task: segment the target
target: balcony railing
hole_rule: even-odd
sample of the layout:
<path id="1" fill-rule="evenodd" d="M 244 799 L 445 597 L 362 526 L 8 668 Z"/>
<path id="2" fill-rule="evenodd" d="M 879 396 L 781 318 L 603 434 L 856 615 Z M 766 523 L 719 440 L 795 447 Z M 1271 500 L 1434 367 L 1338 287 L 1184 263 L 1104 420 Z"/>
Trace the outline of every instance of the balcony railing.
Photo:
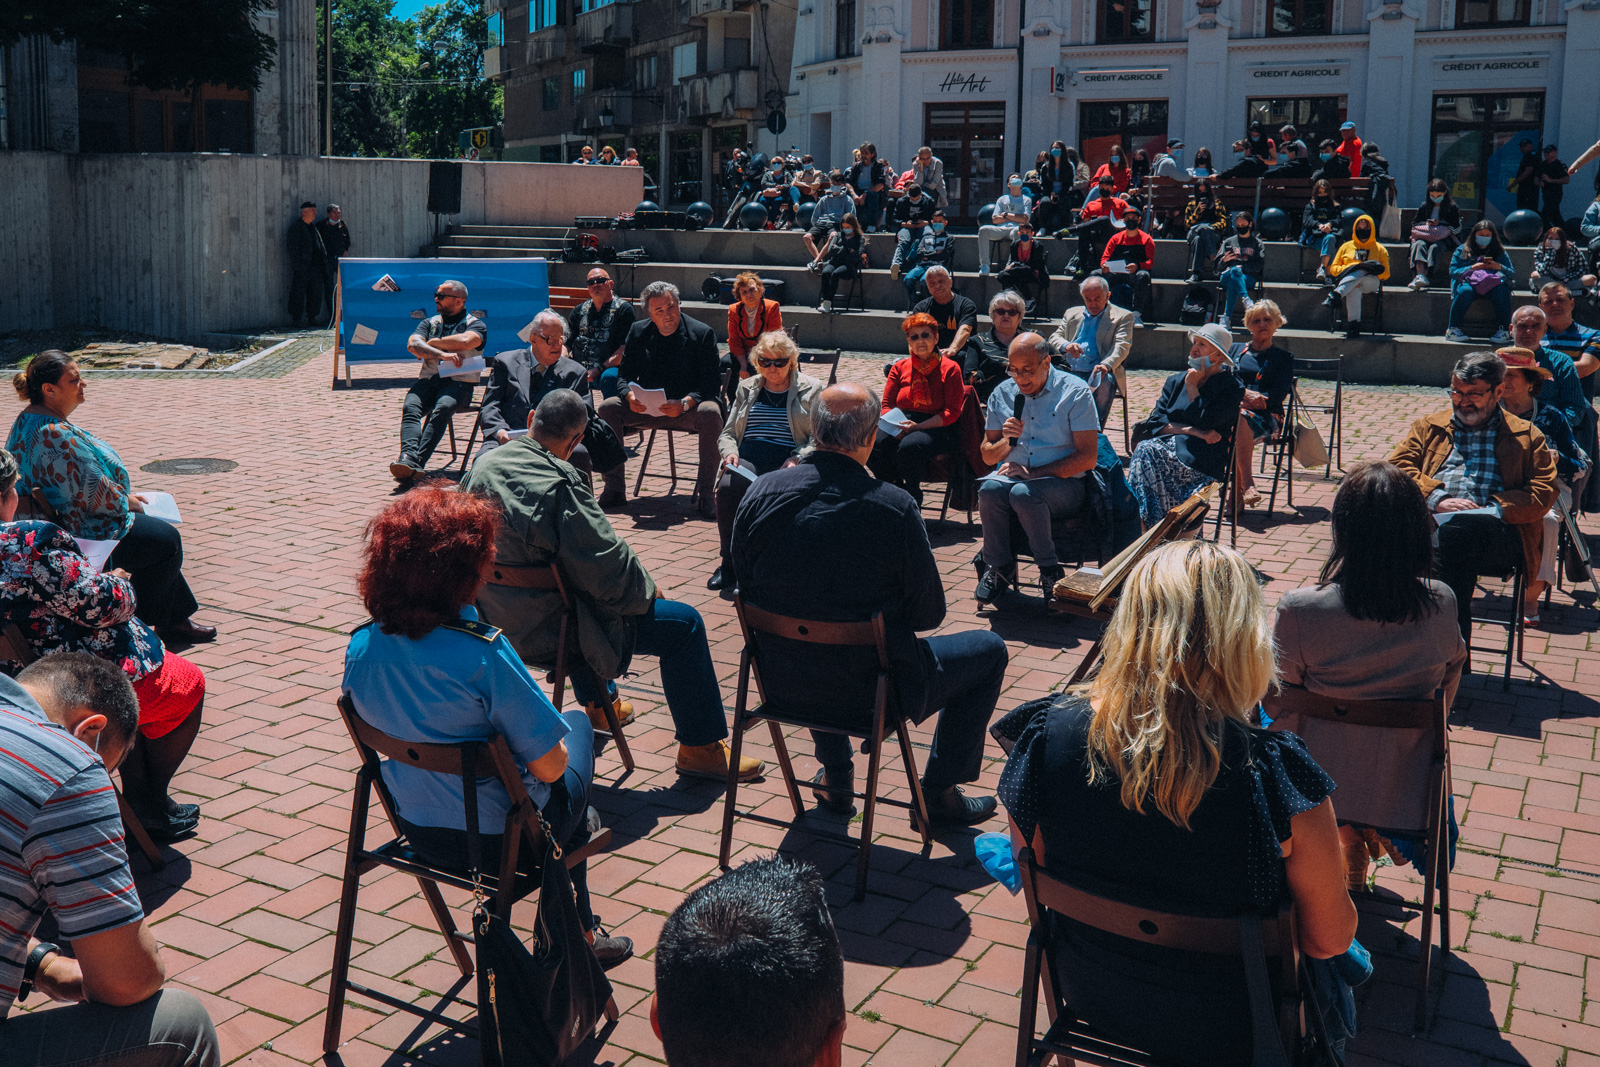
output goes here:
<path id="1" fill-rule="evenodd" d="M 576 128 L 579 133 L 599 131 L 609 128 L 628 128 L 634 124 L 634 95 L 630 90 L 620 89 L 595 92 L 586 95 L 577 102 Z M 609 111 L 609 122 L 603 120 L 602 115 Z"/>
<path id="2" fill-rule="evenodd" d="M 494 79 L 506 73 L 505 56 L 508 46 L 495 45 L 485 48 L 483 63 L 483 76 L 487 79 Z"/>
<path id="3" fill-rule="evenodd" d="M 633 5 L 629 3 L 612 3 L 600 8 L 577 15 L 575 21 L 575 37 L 579 51 L 592 52 L 626 48 L 634 43 L 634 30 Z"/>
<path id="4" fill-rule="evenodd" d="M 529 36 L 526 42 L 526 62 L 530 65 L 539 64 L 566 57 L 567 52 L 567 26 L 555 26 L 540 30 Z"/>
<path id="5" fill-rule="evenodd" d="M 718 117 L 733 118 L 737 112 L 754 110 L 758 101 L 756 68 L 740 68 L 697 75 L 682 80 L 681 85 L 687 115 L 694 118 Z"/>
<path id="6" fill-rule="evenodd" d="M 709 15 L 724 13 L 730 13 L 735 10 L 735 0 L 688 0 L 688 14 L 691 19 L 703 18 Z"/>

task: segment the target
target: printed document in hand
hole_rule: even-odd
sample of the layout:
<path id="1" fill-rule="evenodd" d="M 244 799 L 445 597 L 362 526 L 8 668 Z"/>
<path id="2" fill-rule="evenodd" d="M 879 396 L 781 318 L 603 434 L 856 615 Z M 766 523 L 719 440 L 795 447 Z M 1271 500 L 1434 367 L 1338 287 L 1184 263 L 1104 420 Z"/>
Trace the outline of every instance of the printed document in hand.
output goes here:
<path id="1" fill-rule="evenodd" d="M 1502 513 L 1500 507 L 1497 503 L 1489 506 L 1465 510 L 1445 512 L 1436 512 L 1434 516 L 1437 522 L 1441 525 L 1456 518 L 1467 516 L 1487 515 L 1496 517 L 1500 517 Z"/>
<path id="2" fill-rule="evenodd" d="M 630 387 L 630 396 L 638 400 L 645 408 L 645 414 L 656 416 L 664 415 L 662 408 L 667 401 L 664 389 L 648 389 L 635 385 Z"/>
<path id="3" fill-rule="evenodd" d="M 528 434 L 529 431 L 525 428 L 521 429 L 508 429 L 506 432 L 509 439 L 515 440 Z"/>
<path id="4" fill-rule="evenodd" d="M 459 369 L 450 360 L 441 360 L 439 371 L 440 377 L 457 377 L 482 373 L 486 366 L 485 359 L 481 355 L 464 358 Z"/>
<path id="5" fill-rule="evenodd" d="M 172 495 L 164 492 L 145 492 L 140 494 L 144 499 L 144 513 L 152 517 L 164 520 L 174 525 L 182 523 L 180 512 Z"/>
<path id="6" fill-rule="evenodd" d="M 742 460 L 740 462 L 728 469 L 733 473 L 743 477 L 752 482 L 756 480 L 758 476 L 757 471 Z"/>
<path id="7" fill-rule="evenodd" d="M 1126 274 L 1128 265 L 1124 260 L 1108 260 L 1101 268 L 1104 273 L 1108 275 L 1115 275 Z"/>
<path id="8" fill-rule="evenodd" d="M 89 562 L 91 572 L 98 573 L 104 570 L 108 560 L 118 544 L 120 540 L 90 540 L 79 538 L 74 538 L 80 550 Z"/>
<path id="9" fill-rule="evenodd" d="M 907 420 L 907 416 L 897 407 L 891 409 L 880 416 L 879 427 L 880 437 L 895 437 L 899 435 L 902 428 L 900 424 Z"/>

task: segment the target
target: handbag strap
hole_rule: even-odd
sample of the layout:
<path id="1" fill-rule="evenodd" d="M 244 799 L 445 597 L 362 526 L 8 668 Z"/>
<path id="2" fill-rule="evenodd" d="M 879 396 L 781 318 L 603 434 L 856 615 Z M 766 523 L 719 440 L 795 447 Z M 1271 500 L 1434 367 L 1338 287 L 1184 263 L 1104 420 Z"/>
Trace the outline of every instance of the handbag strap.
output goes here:
<path id="1" fill-rule="evenodd" d="M 467 836 L 468 872 L 473 884 L 474 897 L 478 909 L 483 909 L 485 898 L 482 888 L 482 850 L 479 825 L 479 811 L 476 772 L 480 745 L 474 744 L 465 744 L 460 747 L 462 758 L 462 778 Z"/>
<path id="2" fill-rule="evenodd" d="M 1274 1002 L 1267 973 L 1265 953 L 1258 916 L 1246 915 L 1240 918 L 1242 956 L 1249 1002 L 1253 1044 L 1252 1067 L 1290 1067 L 1290 1062 L 1283 1049 L 1281 1037 L 1277 1031 Z"/>

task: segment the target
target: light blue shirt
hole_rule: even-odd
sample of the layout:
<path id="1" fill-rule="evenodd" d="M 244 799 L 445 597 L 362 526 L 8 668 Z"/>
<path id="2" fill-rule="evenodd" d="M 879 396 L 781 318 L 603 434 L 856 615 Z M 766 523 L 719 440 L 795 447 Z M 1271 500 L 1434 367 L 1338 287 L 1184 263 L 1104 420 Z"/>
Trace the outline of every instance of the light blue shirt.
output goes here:
<path id="1" fill-rule="evenodd" d="M 1070 360 L 1069 364 L 1075 372 L 1088 372 L 1101 361 L 1097 344 L 1100 320 L 1109 310 L 1109 305 L 1098 315 L 1089 315 L 1086 310 L 1075 342 L 1083 348 L 1082 354 Z"/>
<path id="2" fill-rule="evenodd" d="M 1077 451 L 1072 437 L 1075 432 L 1099 431 L 1099 420 L 1091 391 L 1081 378 L 1053 367 L 1042 390 L 1035 396 L 1025 397 L 1022 419 L 1025 429 L 1006 459 L 1033 468 L 1045 466 L 1072 455 Z M 1022 394 L 1015 381 L 1009 378 L 993 391 L 987 403 L 986 430 L 998 432 L 1012 415 L 1016 399 Z"/>
<path id="3" fill-rule="evenodd" d="M 400 634 L 384 634 L 376 623 L 355 631 L 347 647 L 343 688 L 365 722 L 400 740 L 448 744 L 502 734 L 522 770 L 523 782 L 535 806 L 544 806 L 551 787 L 533 777 L 525 767 L 554 749 L 570 730 L 502 633 L 490 641 L 441 626 L 416 641 Z M 437 774 L 384 760 L 380 769 L 402 817 L 414 825 L 462 830 L 466 828 L 461 776 Z M 478 780 L 479 828 L 484 834 L 503 834 L 510 801 L 498 778 Z M 471 604 L 461 610 L 461 619 L 478 621 L 476 609 Z"/>

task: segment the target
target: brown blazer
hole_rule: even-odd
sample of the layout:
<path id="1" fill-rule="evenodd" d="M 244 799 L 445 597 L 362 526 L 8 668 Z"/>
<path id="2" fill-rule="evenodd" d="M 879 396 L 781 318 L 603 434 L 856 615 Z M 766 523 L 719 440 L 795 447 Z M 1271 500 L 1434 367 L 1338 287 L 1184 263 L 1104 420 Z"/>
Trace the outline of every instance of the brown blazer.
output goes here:
<path id="1" fill-rule="evenodd" d="M 1131 349 L 1134 324 L 1132 312 L 1113 304 L 1108 304 L 1107 313 L 1101 318 L 1097 332 L 1097 346 L 1101 361 L 1111 366 L 1120 392 L 1127 396 L 1125 363 Z M 1076 341 L 1087 310 L 1081 305 L 1066 310 L 1058 327 L 1049 339 L 1053 347 Z"/>
<path id="2" fill-rule="evenodd" d="M 1541 554 L 1544 517 L 1556 499 L 1556 460 L 1541 431 L 1529 422 L 1502 410 L 1495 451 L 1505 489 L 1494 495 L 1505 520 L 1514 526 L 1521 538 L 1528 575 L 1537 575 Z M 1419 418 L 1388 459 L 1411 476 L 1426 497 L 1443 484 L 1434 476 L 1452 452 L 1454 431 L 1451 410 Z"/>

